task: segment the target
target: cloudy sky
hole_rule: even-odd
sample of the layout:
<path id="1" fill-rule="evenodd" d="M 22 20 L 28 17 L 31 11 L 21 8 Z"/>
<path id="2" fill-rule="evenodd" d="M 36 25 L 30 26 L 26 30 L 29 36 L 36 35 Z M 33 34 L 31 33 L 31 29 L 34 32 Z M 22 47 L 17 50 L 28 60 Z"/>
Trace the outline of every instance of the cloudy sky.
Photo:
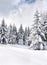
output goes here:
<path id="1" fill-rule="evenodd" d="M 47 0 L 0 0 L 0 24 L 3 18 L 4 18 L 7 25 L 13 24 L 11 25 L 15 24 L 19 29 L 20 24 L 23 24 L 23 27 L 30 26 L 31 26 L 33 22 L 32 23 L 33 19 L 33 16 L 35 11 L 38 10 L 41 12 L 43 12 L 47 10 Z"/>

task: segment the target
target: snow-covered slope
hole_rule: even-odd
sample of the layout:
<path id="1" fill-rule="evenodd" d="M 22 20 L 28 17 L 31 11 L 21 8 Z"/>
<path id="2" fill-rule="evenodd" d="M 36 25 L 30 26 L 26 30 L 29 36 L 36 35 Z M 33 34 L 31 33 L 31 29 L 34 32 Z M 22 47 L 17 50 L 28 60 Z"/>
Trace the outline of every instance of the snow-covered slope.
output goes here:
<path id="1" fill-rule="evenodd" d="M 8 45 L 4 46 L 3 45 L 1 46 L 0 44 L 0 65 L 47 65 L 47 51 L 33 51 L 26 48 L 27 49 L 20 48 L 19 46 L 19 48 L 12 46 L 6 46 Z"/>

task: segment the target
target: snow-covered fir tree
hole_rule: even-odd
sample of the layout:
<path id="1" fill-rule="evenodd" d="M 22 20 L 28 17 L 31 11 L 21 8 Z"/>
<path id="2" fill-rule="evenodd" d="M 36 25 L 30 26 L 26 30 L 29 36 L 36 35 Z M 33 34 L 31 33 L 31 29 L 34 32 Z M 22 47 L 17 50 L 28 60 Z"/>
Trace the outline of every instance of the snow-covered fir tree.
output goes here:
<path id="1" fill-rule="evenodd" d="M 12 36 L 13 32 L 12 34 L 13 29 L 11 23 L 10 26 L 8 28 L 8 42 L 9 44 L 13 44 L 13 34 Z"/>
<path id="2" fill-rule="evenodd" d="M 47 48 L 47 15 L 43 15 L 42 18 L 43 23 L 41 25 L 41 33 L 44 33 L 42 34 L 41 34 L 42 42 L 43 40 L 44 49 L 47 49 L 46 46 Z"/>
<path id="3" fill-rule="evenodd" d="M 28 30 L 26 26 L 23 38 L 24 45 L 28 45 L 28 38 L 27 40 L 28 36 Z"/>
<path id="4" fill-rule="evenodd" d="M 31 33 L 29 26 L 28 27 L 28 46 L 32 45 L 31 44 L 30 35 L 30 31 Z"/>
<path id="5" fill-rule="evenodd" d="M 36 11 L 35 15 L 34 19 L 35 18 L 33 26 L 31 32 L 31 38 L 32 42 L 31 46 L 34 50 L 35 49 L 37 50 L 44 49 L 40 47 L 43 46 L 42 41 L 40 36 L 41 30 L 41 24 L 40 19 L 40 15 L 38 11 Z"/>
<path id="6" fill-rule="evenodd" d="M 24 36 L 23 37 L 23 41 L 24 45 L 30 46 L 31 42 L 29 39 L 30 34 L 30 30 L 29 27 L 25 27 Z"/>
<path id="7" fill-rule="evenodd" d="M 18 44 L 23 45 L 23 41 L 24 31 L 21 23 L 18 33 Z"/>
<path id="8" fill-rule="evenodd" d="M 13 38 L 13 44 L 16 44 L 17 42 L 17 29 L 14 23 L 12 32 Z"/>
<path id="9" fill-rule="evenodd" d="M 7 44 L 8 43 L 8 39 L 7 36 L 8 38 L 7 33 L 7 25 L 5 25 L 5 22 L 3 18 L 2 23 L 0 29 L 0 34 L 1 40 L 1 44 Z"/>
<path id="10" fill-rule="evenodd" d="M 28 36 L 30 36 L 30 29 L 28 25 Z"/>

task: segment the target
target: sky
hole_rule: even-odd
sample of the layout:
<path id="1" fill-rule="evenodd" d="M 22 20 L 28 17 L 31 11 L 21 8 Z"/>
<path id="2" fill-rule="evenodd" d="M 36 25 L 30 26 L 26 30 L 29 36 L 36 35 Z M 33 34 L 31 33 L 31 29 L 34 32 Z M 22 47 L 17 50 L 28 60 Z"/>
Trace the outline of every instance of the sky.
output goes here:
<path id="1" fill-rule="evenodd" d="M 1 24 L 3 17 L 5 21 L 5 23 L 9 26 L 11 23 L 12 25 L 15 24 L 18 29 L 21 23 L 23 26 L 23 27 L 27 27 L 30 26 L 30 28 L 33 22 L 33 17 L 36 10 L 39 10 L 39 12 L 43 12 L 47 11 L 47 0 L 0 0 L 0 24 Z"/>

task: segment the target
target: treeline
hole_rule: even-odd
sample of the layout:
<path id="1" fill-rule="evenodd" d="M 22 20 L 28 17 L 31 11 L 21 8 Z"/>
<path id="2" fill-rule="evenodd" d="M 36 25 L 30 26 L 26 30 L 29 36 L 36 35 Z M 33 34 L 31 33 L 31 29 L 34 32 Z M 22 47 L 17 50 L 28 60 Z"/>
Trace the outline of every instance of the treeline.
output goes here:
<path id="1" fill-rule="evenodd" d="M 3 18 L 1 25 L 0 26 L 0 44 L 14 44 L 23 45 L 30 46 L 31 42 L 32 41 L 27 40 L 29 39 L 30 31 L 29 27 L 26 27 L 24 31 L 23 27 L 21 23 L 19 30 L 17 32 L 17 27 L 15 25 L 11 26 L 13 25 L 9 25 L 7 28 L 7 24 L 6 26 L 5 22 Z"/>

